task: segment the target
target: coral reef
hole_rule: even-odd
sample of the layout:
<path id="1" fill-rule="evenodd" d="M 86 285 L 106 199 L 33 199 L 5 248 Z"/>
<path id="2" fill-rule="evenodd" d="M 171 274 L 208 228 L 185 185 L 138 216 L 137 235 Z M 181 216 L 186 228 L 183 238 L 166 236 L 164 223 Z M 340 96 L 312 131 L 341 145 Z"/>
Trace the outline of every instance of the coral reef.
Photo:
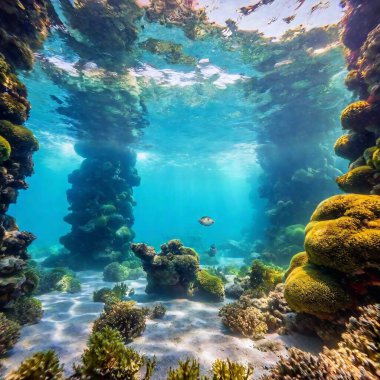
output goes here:
<path id="1" fill-rule="evenodd" d="M 75 372 L 71 379 L 78 379 L 88 378 L 96 380 L 128 379 L 133 380 L 149 380 L 156 365 L 155 359 L 151 360 L 144 357 L 134 350 L 125 346 L 121 334 L 117 331 L 107 326 L 102 331 L 92 333 L 89 339 L 88 346 L 82 356 L 82 362 L 74 367 Z M 145 375 L 138 376 L 142 368 L 145 368 Z"/>
<path id="2" fill-rule="evenodd" d="M 239 363 L 230 361 L 229 359 L 225 360 L 217 359 L 212 366 L 212 377 L 204 376 L 200 376 L 200 365 L 198 361 L 194 359 L 187 359 L 184 361 L 178 361 L 178 368 L 173 369 L 171 368 L 168 374 L 167 380 L 216 380 L 248 380 L 252 378 L 253 370 L 250 366 L 246 367 Z"/>
<path id="3" fill-rule="evenodd" d="M 34 61 L 33 50 L 41 46 L 44 39 L 47 35 L 50 22 L 49 18 L 53 13 L 48 0 L 31 0 L 23 3 L 19 1 L 3 0 L 0 5 L 0 173 L 0 223 L 1 227 L 0 238 L 1 252 L 0 257 L 0 309 L 6 308 L 12 308 L 12 302 L 19 297 L 30 294 L 34 288 L 34 283 L 27 279 L 24 272 L 28 258 L 27 249 L 35 237 L 29 232 L 20 231 L 14 218 L 6 214 L 10 204 L 16 202 L 19 190 L 28 188 L 25 178 L 33 174 L 33 166 L 32 155 L 38 148 L 38 143 L 31 131 L 21 124 L 25 122 L 29 115 L 30 105 L 27 99 L 27 90 L 16 74 L 16 69 L 31 69 Z M 19 308 L 21 303 L 16 303 Z M 28 301 L 23 297 L 24 302 Z"/>
<path id="4" fill-rule="evenodd" d="M 0 339 L 0 356 L 2 356 L 15 345 L 20 336 L 20 326 L 18 323 L 8 319 L 4 313 L 0 313 L 0 332 L 1 330 Z"/>
<path id="5" fill-rule="evenodd" d="M 262 380 L 289 380 L 293 379 L 306 380 L 363 379 L 377 379 L 380 375 L 379 355 L 380 321 L 380 308 L 378 304 L 359 309 L 361 313 L 359 317 L 351 317 L 345 332 L 342 336 L 337 348 L 333 349 L 324 348 L 323 352 L 316 357 L 311 354 L 294 348 L 289 349 L 288 358 L 282 358 L 278 364 L 272 369 L 270 374 L 263 377 Z"/>
<path id="6" fill-rule="evenodd" d="M 129 273 L 127 268 L 117 262 L 115 262 L 108 264 L 104 269 L 103 273 L 103 277 L 104 281 L 115 282 L 121 282 L 127 280 L 129 276 Z"/>
<path id="7" fill-rule="evenodd" d="M 233 332 L 241 334 L 242 336 L 254 339 L 259 339 L 264 337 L 268 330 L 265 315 L 258 309 L 254 307 L 244 305 L 239 301 L 223 306 L 220 310 L 219 315 L 223 324 Z"/>
<path id="8" fill-rule="evenodd" d="M 134 253 L 142 262 L 143 268 L 147 275 L 147 279 L 148 283 L 146 289 L 147 294 L 152 293 L 167 294 L 178 297 L 182 296 L 197 297 L 214 301 L 221 301 L 224 297 L 224 288 L 221 279 L 205 271 L 200 269 L 199 256 L 192 248 L 185 247 L 179 240 L 171 240 L 161 246 L 161 252 L 157 254 L 154 248 L 142 243 L 138 244 L 132 244 L 131 248 Z"/>
<path id="9" fill-rule="evenodd" d="M 64 380 L 63 371 L 63 366 L 60 365 L 56 352 L 49 350 L 45 352 L 38 352 L 23 361 L 17 370 L 13 372 L 6 376 L 6 380 L 36 380 L 40 379 L 51 380 Z"/>
<path id="10" fill-rule="evenodd" d="M 93 332 L 101 331 L 107 326 L 120 332 L 121 335 L 125 342 L 129 342 L 143 333 L 146 325 L 145 320 L 145 314 L 143 310 L 137 307 L 135 301 L 120 301 L 113 304 L 109 305 L 94 323 L 93 328 Z"/>
<path id="11" fill-rule="evenodd" d="M 129 289 L 127 285 L 123 283 L 115 285 L 112 289 L 105 287 L 100 289 L 93 292 L 93 301 L 96 302 L 102 302 L 108 304 L 124 300 L 124 298 L 128 296 L 133 294 L 133 288 Z"/>
<path id="12" fill-rule="evenodd" d="M 39 322 L 42 317 L 43 313 L 42 306 L 41 302 L 37 299 L 32 297 L 27 297 L 23 296 L 25 297 L 20 297 L 14 302 L 11 317 L 15 319 L 19 323 L 22 325 L 27 324 L 34 324 Z"/>

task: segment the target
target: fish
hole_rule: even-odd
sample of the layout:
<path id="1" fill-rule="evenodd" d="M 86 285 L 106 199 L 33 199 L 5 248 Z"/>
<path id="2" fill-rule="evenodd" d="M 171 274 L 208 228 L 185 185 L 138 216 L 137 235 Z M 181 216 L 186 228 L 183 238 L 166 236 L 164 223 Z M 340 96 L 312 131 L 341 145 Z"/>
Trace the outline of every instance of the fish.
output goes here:
<path id="1" fill-rule="evenodd" d="M 294 61 L 292 59 L 288 59 L 286 60 L 285 60 L 275 63 L 274 66 L 276 68 L 287 65 L 292 64 Z"/>
<path id="2" fill-rule="evenodd" d="M 208 216 L 204 216 L 202 217 L 198 220 L 201 225 L 206 226 L 210 226 L 216 222 L 210 217 Z"/>
<path id="3" fill-rule="evenodd" d="M 298 6 L 294 9 L 297 10 L 304 4 L 306 0 L 297 0 Z"/>
<path id="4" fill-rule="evenodd" d="M 56 102 L 61 105 L 61 104 L 65 103 L 63 101 L 58 98 L 58 97 L 54 95 L 50 95 L 50 98 Z"/>
<path id="5" fill-rule="evenodd" d="M 216 244 L 212 244 L 210 247 L 209 252 L 208 250 L 208 255 L 211 257 L 215 257 L 218 251 L 215 245 Z"/>

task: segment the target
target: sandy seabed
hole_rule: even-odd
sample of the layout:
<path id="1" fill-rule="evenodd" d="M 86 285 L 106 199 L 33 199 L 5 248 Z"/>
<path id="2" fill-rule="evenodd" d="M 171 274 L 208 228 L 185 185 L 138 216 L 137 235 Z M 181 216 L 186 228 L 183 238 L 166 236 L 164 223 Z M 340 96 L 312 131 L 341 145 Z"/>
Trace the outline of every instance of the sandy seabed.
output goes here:
<path id="1" fill-rule="evenodd" d="M 207 372 L 216 358 L 229 359 L 254 365 L 254 378 L 260 377 L 266 369 L 275 363 L 280 355 L 286 355 L 286 348 L 276 353 L 258 351 L 254 341 L 229 334 L 221 324 L 218 314 L 221 303 L 205 303 L 183 299 L 170 300 L 146 295 L 144 291 L 146 280 L 142 278 L 135 281 L 125 281 L 129 286 L 135 288 L 135 294 L 132 298 L 145 307 L 161 301 L 167 309 L 165 317 L 160 320 L 148 320 L 145 332 L 130 345 L 137 350 L 149 356 L 155 355 L 158 361 L 153 380 L 165 380 L 170 367 L 176 367 L 177 361 L 189 357 L 195 357 L 200 360 L 203 370 Z M 40 350 L 54 349 L 58 354 L 67 374 L 71 374 L 73 362 L 78 362 L 85 347 L 93 322 L 102 311 L 104 304 L 92 302 L 92 294 L 94 290 L 105 286 L 112 287 L 114 283 L 104 282 L 100 272 L 85 271 L 77 273 L 82 283 L 82 292 L 75 294 L 54 292 L 38 297 L 42 302 L 44 310 L 43 318 L 38 324 L 24 327 L 19 341 L 3 362 L 5 373 L 16 368 L 24 358 Z M 281 340 L 285 346 L 294 346 L 307 351 L 316 352 L 321 348 L 319 340 L 299 335 L 283 336 L 269 334 L 266 339 Z"/>

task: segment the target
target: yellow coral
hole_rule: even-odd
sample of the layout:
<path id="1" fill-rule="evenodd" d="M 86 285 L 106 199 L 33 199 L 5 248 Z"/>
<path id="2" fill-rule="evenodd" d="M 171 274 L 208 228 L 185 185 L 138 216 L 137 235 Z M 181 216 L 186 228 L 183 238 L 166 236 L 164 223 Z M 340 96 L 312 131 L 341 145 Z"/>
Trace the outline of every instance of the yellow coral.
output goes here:
<path id="1" fill-rule="evenodd" d="M 286 272 L 285 273 L 284 278 L 286 279 L 295 268 L 305 265 L 308 263 L 308 257 L 306 252 L 304 251 L 302 252 L 300 252 L 294 255 L 291 260 L 288 268 Z"/>
<path id="2" fill-rule="evenodd" d="M 371 167 L 367 165 L 356 167 L 345 174 L 341 176 L 336 178 L 336 182 L 342 191 L 350 193 L 369 194 L 375 184 L 373 176 L 378 172 Z"/>
<path id="3" fill-rule="evenodd" d="M 296 312 L 303 312 L 315 315 L 321 317 L 335 313 L 340 310 L 350 306 L 350 297 L 336 279 L 332 276 L 309 264 L 294 269 L 288 277 L 285 283 L 284 294 L 289 306 Z"/>
<path id="4" fill-rule="evenodd" d="M 371 104 L 366 101 L 358 101 L 351 104 L 344 109 L 341 114 L 341 123 L 343 128 L 355 131 L 361 131 L 368 127 L 372 126 L 373 122 L 372 117 L 372 109 Z"/>
<path id="5" fill-rule="evenodd" d="M 347 195 L 338 195 L 330 198 L 321 203 L 314 212 L 306 229 L 305 247 L 310 262 L 348 273 L 353 273 L 368 267 L 380 267 L 380 226 L 377 221 L 380 217 L 380 198 L 375 195 L 366 195 L 351 194 Z"/>

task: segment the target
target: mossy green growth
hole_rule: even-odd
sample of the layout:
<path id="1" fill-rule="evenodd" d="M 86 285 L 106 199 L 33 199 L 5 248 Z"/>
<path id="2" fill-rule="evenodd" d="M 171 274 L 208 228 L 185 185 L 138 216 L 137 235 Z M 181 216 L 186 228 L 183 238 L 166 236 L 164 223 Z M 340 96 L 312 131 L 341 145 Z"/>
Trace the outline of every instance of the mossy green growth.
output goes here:
<path id="1" fill-rule="evenodd" d="M 7 318 L 4 313 L 0 313 L 0 356 L 4 355 L 4 354 L 14 346 L 18 340 L 20 336 L 20 326 L 18 323 Z"/>
<path id="2" fill-rule="evenodd" d="M 307 264 L 308 262 L 308 257 L 306 252 L 304 251 L 302 252 L 300 252 L 294 255 L 291 260 L 288 268 L 284 275 L 285 280 L 286 279 L 292 271 L 296 268 Z"/>
<path id="3" fill-rule="evenodd" d="M 30 152 L 37 151 L 39 147 L 38 141 L 37 140 L 29 129 L 21 125 L 16 125 L 8 121 L 4 120 L 0 120 L 0 135 L 8 141 L 12 149 L 15 153 L 22 152 Z"/>
<path id="4" fill-rule="evenodd" d="M 29 325 L 38 323 L 42 317 L 43 313 L 41 301 L 35 298 L 31 297 L 22 296 L 17 299 L 14 303 L 12 316 L 16 321 L 22 325 L 29 324 Z"/>
<path id="5" fill-rule="evenodd" d="M 0 136 L 0 163 L 1 163 L 9 159 L 11 152 L 11 147 L 9 143 L 4 137 Z"/>
<path id="6" fill-rule="evenodd" d="M 283 270 L 279 267 L 271 265 L 265 265 L 262 261 L 255 259 L 252 264 L 250 271 L 250 288 L 254 290 L 261 291 L 267 294 L 274 289 L 277 284 L 282 282 Z"/>
<path id="7" fill-rule="evenodd" d="M 218 277 L 211 274 L 205 270 L 199 270 L 196 274 L 195 286 L 197 289 L 197 295 L 213 301 L 223 301 L 224 297 L 224 290 L 223 281 Z"/>
<path id="8" fill-rule="evenodd" d="M 297 312 L 302 312 L 312 314 L 318 317 L 322 317 L 333 314 L 350 306 L 351 300 L 349 295 L 335 277 L 310 264 L 308 264 L 294 269 L 288 277 L 285 283 L 284 296 L 290 308 Z"/>
<path id="9" fill-rule="evenodd" d="M 72 293 L 76 293 L 81 291 L 81 284 L 79 279 L 72 275 L 68 274 L 66 274 L 60 279 L 56 285 L 56 289 L 63 292 Z"/>
<path id="10" fill-rule="evenodd" d="M 84 351 L 80 365 L 74 365 L 74 371 L 73 379 L 110 380 L 120 379 L 133 380 L 147 380 L 151 379 L 156 363 L 155 359 L 148 359 L 131 348 L 125 346 L 121 334 L 117 331 L 107 326 L 100 331 L 92 333 L 89 340 L 87 349 Z M 145 375 L 139 376 L 140 371 L 145 366 Z"/>
<path id="11" fill-rule="evenodd" d="M 115 285 L 112 289 L 105 287 L 100 289 L 93 292 L 93 301 L 96 302 L 100 302 L 107 303 L 110 298 L 113 299 L 120 301 L 124 299 L 127 295 L 129 291 L 129 289 L 127 285 L 123 283 Z"/>
<path id="12" fill-rule="evenodd" d="M 93 327 L 93 331 L 100 331 L 107 326 L 120 332 L 123 339 L 127 343 L 139 336 L 144 332 L 146 325 L 146 316 L 143 310 L 137 307 L 135 301 L 121 301 L 113 304 L 106 308 L 105 310 L 94 323 Z"/>
<path id="13" fill-rule="evenodd" d="M 7 376 L 5 380 L 64 380 L 63 371 L 63 367 L 60 363 L 57 354 L 53 350 L 49 350 L 44 352 L 38 352 L 23 361 L 18 369 Z"/>
<path id="14" fill-rule="evenodd" d="M 117 262 L 115 262 L 108 264 L 104 269 L 103 273 L 103 277 L 104 281 L 115 282 L 120 282 L 128 280 L 129 272 L 128 270 L 129 269 Z"/>

